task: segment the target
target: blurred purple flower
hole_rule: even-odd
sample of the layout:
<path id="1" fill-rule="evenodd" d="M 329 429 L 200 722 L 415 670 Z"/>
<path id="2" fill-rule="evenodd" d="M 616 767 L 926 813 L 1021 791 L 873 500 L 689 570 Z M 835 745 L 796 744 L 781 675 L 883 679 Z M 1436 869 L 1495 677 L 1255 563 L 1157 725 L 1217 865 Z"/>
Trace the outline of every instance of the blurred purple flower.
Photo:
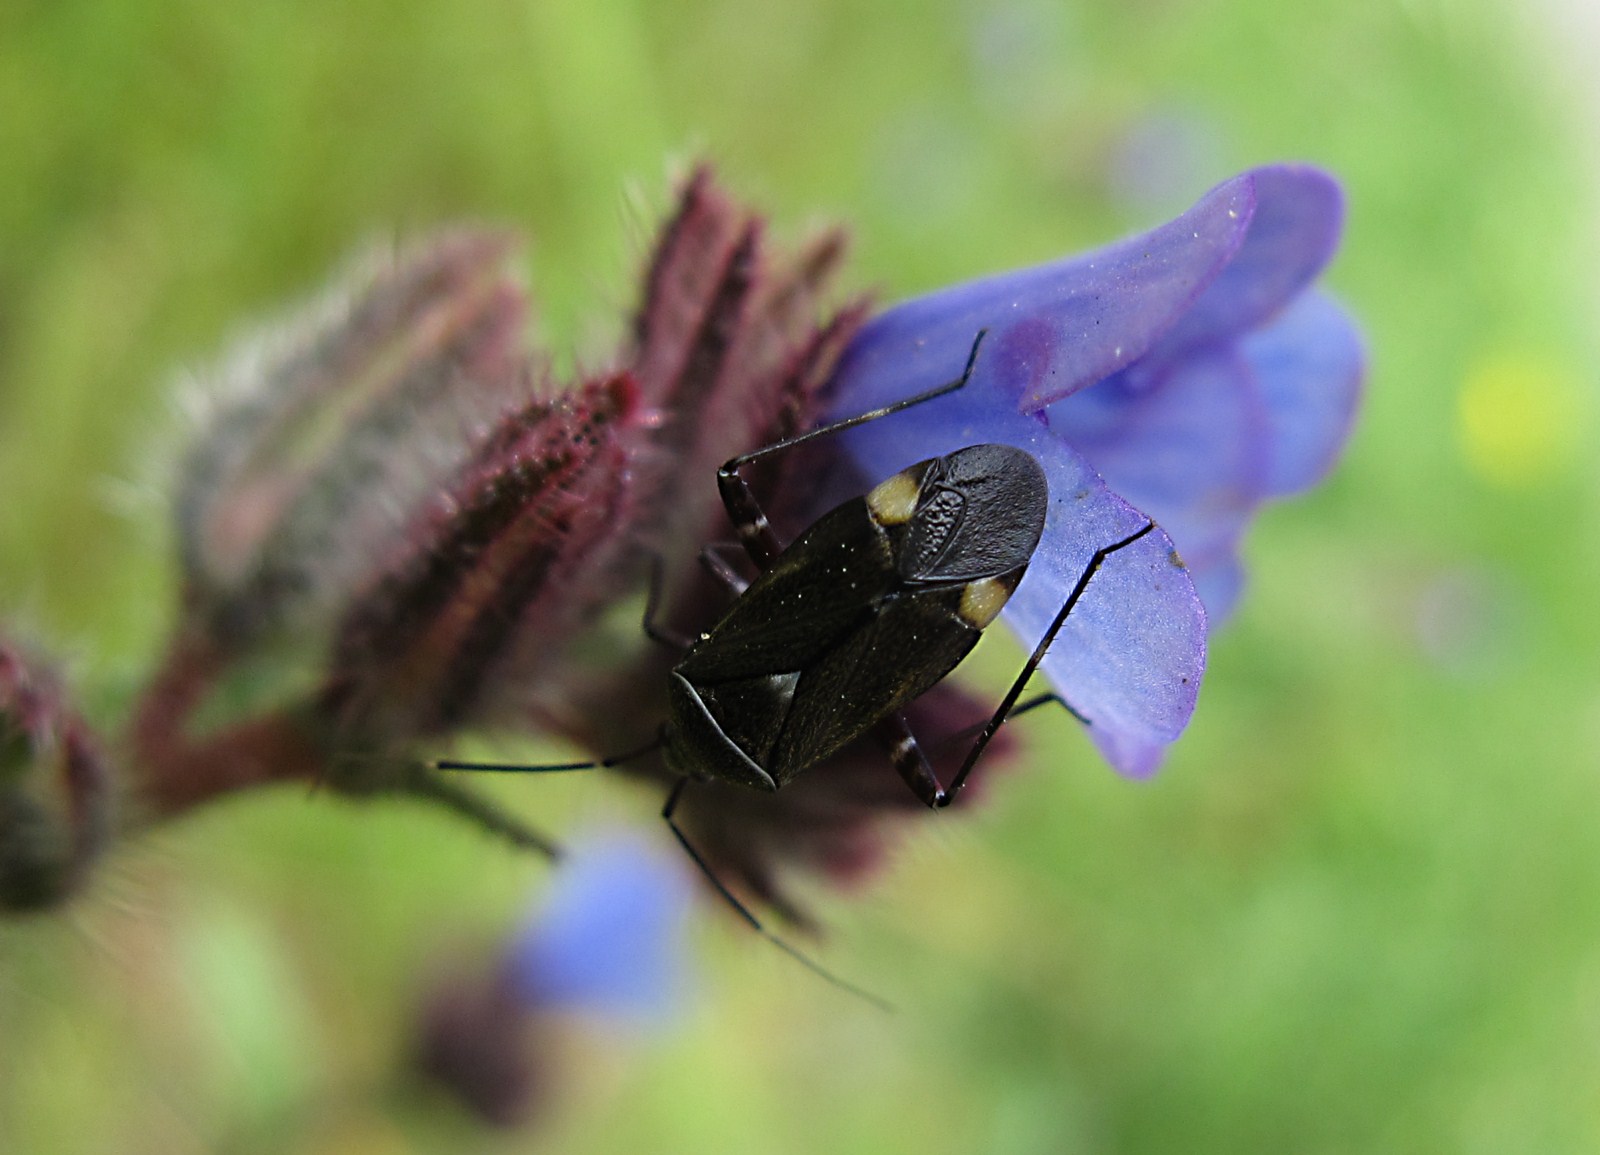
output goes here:
<path id="1" fill-rule="evenodd" d="M 1086 717 L 1097 745 L 1118 770 L 1135 777 L 1153 772 L 1192 714 L 1205 661 L 1207 622 L 1227 616 L 1241 588 L 1238 546 L 1249 520 L 1266 500 L 1306 489 L 1328 472 L 1348 434 L 1361 390 L 1365 352 L 1344 310 L 1310 285 L 1334 253 L 1342 222 L 1342 196 L 1330 176 L 1305 166 L 1270 166 L 1249 171 L 1215 188 L 1184 214 L 1160 228 L 1091 253 L 951 288 L 893 307 L 867 321 L 847 348 L 833 380 L 829 417 L 840 417 L 912 396 L 954 376 L 978 330 L 990 331 L 967 389 L 842 436 L 855 473 L 873 480 L 912 461 L 985 440 L 1028 448 L 1048 471 L 1053 501 L 1044 539 L 1004 618 L 1031 649 L 1093 553 L 1153 517 L 1162 529 L 1109 559 L 1056 641 L 1043 667 L 1054 687 Z"/>
<path id="2" fill-rule="evenodd" d="M 589 1033 L 602 1024 L 642 1029 L 661 1025 L 684 1000 L 687 967 L 686 928 L 694 890 L 681 857 L 629 836 L 616 834 L 582 839 L 573 846 L 521 930 L 487 973 L 453 967 L 424 1000 L 415 1057 L 417 1070 L 450 1091 L 487 1122 L 505 1127 L 533 1118 L 575 1061 L 557 1020 Z"/>
<path id="3" fill-rule="evenodd" d="M 686 977 L 684 931 L 694 891 L 687 859 L 631 836 L 614 834 L 579 842 L 563 859 L 553 884 L 508 951 L 504 963 L 507 980 L 527 1005 L 573 1010 L 628 1023 L 644 1024 L 664 1019 L 682 1001 Z"/>

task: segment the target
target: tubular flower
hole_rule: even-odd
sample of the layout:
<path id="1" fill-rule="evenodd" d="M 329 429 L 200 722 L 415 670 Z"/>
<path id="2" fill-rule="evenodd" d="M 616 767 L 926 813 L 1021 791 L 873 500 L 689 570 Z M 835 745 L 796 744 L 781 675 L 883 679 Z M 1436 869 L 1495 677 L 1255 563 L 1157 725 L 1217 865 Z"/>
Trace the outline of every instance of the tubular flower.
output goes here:
<path id="1" fill-rule="evenodd" d="M 951 378 L 978 330 L 989 330 L 973 377 L 966 389 L 843 434 L 847 476 L 877 478 L 912 461 L 977 442 L 1003 442 L 1026 448 L 1045 466 L 1053 498 L 1045 535 L 1021 586 L 1003 614 L 1029 648 L 1039 639 L 1094 552 L 1153 518 L 1160 529 L 1105 561 L 1041 667 L 1059 694 L 1088 722 L 1091 735 L 1112 765 L 1132 777 L 1150 774 L 1192 714 L 1205 661 L 1207 627 L 1230 612 L 1243 582 L 1237 549 L 1249 521 L 1265 501 L 1304 490 L 1328 472 L 1349 433 L 1362 383 L 1365 354 L 1344 310 L 1311 285 L 1335 251 L 1343 202 L 1333 179 L 1313 168 L 1275 166 L 1251 170 L 1213 189 L 1185 214 L 1154 230 L 1091 253 L 942 290 L 888 309 L 867 321 L 847 348 L 830 387 L 830 419 L 908 398 Z"/>

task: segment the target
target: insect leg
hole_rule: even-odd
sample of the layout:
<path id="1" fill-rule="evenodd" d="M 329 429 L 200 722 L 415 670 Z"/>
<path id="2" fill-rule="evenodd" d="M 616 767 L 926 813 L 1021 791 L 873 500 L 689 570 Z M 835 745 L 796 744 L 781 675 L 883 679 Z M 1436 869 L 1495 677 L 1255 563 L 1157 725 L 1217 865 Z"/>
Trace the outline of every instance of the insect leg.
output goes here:
<path id="1" fill-rule="evenodd" d="M 1056 692 L 1045 692 L 1014 705 L 1003 721 L 1009 722 L 1041 706 L 1053 703 L 1058 705 L 1083 725 L 1090 725 L 1090 719 Z M 941 746 L 947 743 L 966 740 L 974 738 L 982 731 L 986 723 L 978 723 L 941 737 L 935 745 Z"/>
<path id="2" fill-rule="evenodd" d="M 664 582 L 665 562 L 661 552 L 652 552 L 650 576 L 646 603 L 642 623 L 643 632 L 654 642 L 682 653 L 687 651 L 692 645 L 691 640 L 679 632 L 661 624 L 656 620 L 659 612 Z"/>
<path id="3" fill-rule="evenodd" d="M 1038 644 L 1018 674 L 995 711 L 986 723 L 972 749 L 967 751 L 961 767 L 950 780 L 949 789 L 941 790 L 930 804 L 936 808 L 949 806 L 966 783 L 966 778 L 973 770 L 986 746 L 1006 719 L 1019 712 L 1016 708 L 1016 701 L 1041 662 L 1045 661 L 1045 654 L 1067 620 L 1067 616 L 1083 594 L 1091 580 L 1110 556 L 1119 550 L 1130 546 L 1155 528 L 1155 522 L 1146 522 L 1138 532 L 1129 534 L 1122 540 L 1096 550 L 1069 594 Z M 1054 693 L 1023 705 L 1022 709 L 1031 709 L 1051 699 Z M 1075 716 L 1086 723 L 1087 718 L 1062 701 Z M 919 749 L 916 757 L 923 757 Z M 919 791 L 917 797 L 924 797 Z M 911 789 L 918 790 L 913 784 Z"/>
<path id="4" fill-rule="evenodd" d="M 690 637 L 658 621 L 663 591 L 665 563 L 661 553 L 652 551 L 650 576 L 642 626 L 643 631 L 652 641 L 681 653 L 689 650 L 694 643 Z M 737 548 L 738 543 L 726 542 L 714 543 L 704 546 L 700 552 L 700 560 L 705 569 L 737 598 L 750 584 L 720 551 L 730 547 Z"/>
<path id="5" fill-rule="evenodd" d="M 940 808 L 945 793 L 903 714 L 896 713 L 878 723 L 875 732 L 888 748 L 893 765 L 907 785 L 923 804 L 931 808 Z"/>
<path id="6" fill-rule="evenodd" d="M 718 489 L 730 520 L 737 530 L 740 541 L 756 564 L 765 569 L 781 550 L 781 546 L 752 490 L 739 471 L 744 466 L 774 453 L 896 413 L 963 388 L 971 377 L 979 349 L 988 330 L 980 330 L 973 343 L 964 370 L 959 378 L 914 396 L 868 412 L 832 423 L 730 459 L 718 471 Z"/>
<path id="7" fill-rule="evenodd" d="M 730 593 L 736 597 L 744 592 L 750 583 L 738 571 L 722 551 L 730 547 L 738 548 L 737 542 L 713 542 L 703 547 L 700 552 L 700 560 L 705 569 L 728 589 Z"/>
<path id="8" fill-rule="evenodd" d="M 539 853 L 552 862 L 559 862 L 566 856 L 563 848 L 548 836 L 500 810 L 485 800 L 436 774 L 417 780 L 413 788 L 419 795 L 441 804 L 489 832 L 504 838 L 514 846 Z"/>
<path id="9" fill-rule="evenodd" d="M 896 714 L 878 723 L 877 735 L 887 747 L 895 769 L 917 797 L 931 809 L 948 805 L 948 796 L 939 783 L 936 775 L 919 742 L 903 714 Z M 1086 726 L 1089 720 L 1057 693 L 1047 692 L 1017 704 L 1005 716 L 1004 721 L 1010 721 L 1040 706 L 1055 702 Z M 977 737 L 988 723 L 979 723 L 951 734 L 941 736 L 935 746 L 942 747 L 947 744 Z"/>
<path id="10" fill-rule="evenodd" d="M 663 743 L 663 735 L 659 734 L 647 744 L 624 753 L 598 760 L 547 764 L 532 764 L 464 761 L 443 759 L 430 762 L 432 768 L 442 771 L 466 771 L 512 773 L 543 773 L 607 769 L 630 762 L 660 748 Z"/>
<path id="11" fill-rule="evenodd" d="M 1012 708 L 1006 717 L 1007 722 L 1040 706 L 1052 703 L 1057 704 L 1082 724 L 1089 725 L 1089 719 L 1058 694 L 1053 692 L 1047 692 L 1018 704 Z"/>
<path id="12" fill-rule="evenodd" d="M 770 931 L 733 893 L 716 875 L 707 861 L 688 838 L 673 817 L 690 778 L 680 778 L 667 797 L 660 815 L 680 845 L 715 891 L 751 929 L 830 984 L 862 999 L 885 1011 L 893 1011 L 893 1006 L 876 996 L 839 978 L 807 955 Z"/>

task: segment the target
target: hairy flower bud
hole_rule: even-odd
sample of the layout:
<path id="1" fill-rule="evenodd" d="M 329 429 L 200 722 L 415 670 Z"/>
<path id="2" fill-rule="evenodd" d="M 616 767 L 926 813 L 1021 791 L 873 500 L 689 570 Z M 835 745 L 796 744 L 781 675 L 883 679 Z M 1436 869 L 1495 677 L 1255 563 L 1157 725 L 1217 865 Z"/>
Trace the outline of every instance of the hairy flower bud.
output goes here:
<path id="1" fill-rule="evenodd" d="M 415 734 L 436 733 L 525 709 L 528 688 L 557 665 L 565 643 L 626 586 L 630 523 L 636 498 L 628 439 L 641 426 L 637 384 L 625 372 L 555 398 L 535 402 L 506 418 L 462 470 L 415 513 L 380 577 L 352 603 L 338 631 L 325 705 L 345 732 L 392 741 Z"/>
<path id="2" fill-rule="evenodd" d="M 865 300 L 828 315 L 823 306 L 845 250 L 843 234 L 829 231 L 787 259 L 769 254 L 760 220 L 726 196 L 702 168 L 685 185 L 676 214 L 665 225 L 646 276 L 644 297 L 635 316 L 632 366 L 648 403 L 666 415 L 655 441 L 662 464 L 652 490 L 656 540 L 702 542 L 727 535 L 728 528 L 713 482 L 717 468 L 730 457 L 790 435 L 811 424 L 821 404 L 819 395 L 840 353 L 866 317 Z M 759 481 L 775 493 L 783 462 Z M 674 550 L 680 561 L 693 562 L 693 551 Z"/>
<path id="3" fill-rule="evenodd" d="M 676 209 L 664 224 L 646 269 L 626 362 L 645 403 L 659 418 L 633 462 L 638 475 L 635 533 L 640 544 L 661 559 L 666 574 L 661 618 L 691 630 L 710 623 L 726 605 L 727 591 L 697 564 L 702 546 L 729 538 L 732 530 L 718 496 L 715 471 L 728 459 L 813 425 L 835 362 L 868 313 L 864 298 L 830 310 L 831 285 L 846 252 L 842 231 L 826 231 L 794 253 L 772 252 L 760 217 L 728 196 L 702 166 L 684 183 Z M 666 656 L 659 647 L 636 647 L 632 658 L 591 670 L 575 664 L 537 688 L 530 710 L 540 725 L 602 753 L 615 753 L 644 741 L 665 715 Z M 752 484 L 774 503 L 775 516 L 791 506 L 788 481 L 811 472 L 802 454 L 750 470 Z M 795 501 L 808 502 L 812 486 L 799 484 Z"/>
<path id="4" fill-rule="evenodd" d="M 314 632 L 359 587 L 411 509 L 454 473 L 498 416 L 529 399 L 531 378 L 522 341 L 526 317 L 526 294 L 505 269 L 513 239 L 494 232 L 466 231 L 444 235 L 386 260 L 367 260 L 350 286 L 244 344 L 196 391 L 205 412 L 181 473 L 174 507 L 190 614 L 223 650 L 237 650 L 288 627 Z"/>
<path id="5" fill-rule="evenodd" d="M 58 682 L 8 643 L 0 640 L 0 911 L 21 912 L 53 908 L 71 895 L 105 844 L 109 828 L 110 776 L 84 722 L 67 705 Z"/>

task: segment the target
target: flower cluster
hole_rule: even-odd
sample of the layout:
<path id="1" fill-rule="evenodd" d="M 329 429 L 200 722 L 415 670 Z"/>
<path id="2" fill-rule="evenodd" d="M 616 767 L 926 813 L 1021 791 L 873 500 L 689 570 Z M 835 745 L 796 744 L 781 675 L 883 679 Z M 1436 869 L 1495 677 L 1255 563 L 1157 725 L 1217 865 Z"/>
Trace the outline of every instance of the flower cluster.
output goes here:
<path id="1" fill-rule="evenodd" d="M 716 619 L 731 595 L 701 564 L 702 549 L 731 535 L 713 477 L 722 461 L 820 424 L 904 399 L 957 375 L 979 330 L 988 331 L 971 384 L 959 392 L 760 462 L 748 479 L 781 537 L 790 538 L 833 503 L 919 460 L 985 440 L 1023 446 L 1045 466 L 1051 493 L 1045 536 L 1005 618 L 1031 647 L 1095 552 L 1154 519 L 1160 527 L 1106 561 L 1049 653 L 1042 670 L 1119 771 L 1147 775 L 1190 718 L 1203 671 L 1208 622 L 1226 613 L 1239 589 L 1238 542 L 1261 502 L 1307 487 L 1328 468 L 1346 436 L 1360 386 L 1363 353 L 1344 312 L 1311 286 L 1337 242 L 1342 207 L 1335 184 L 1311 168 L 1254 169 L 1218 187 L 1172 223 L 1098 252 L 953 288 L 873 314 L 865 300 L 838 302 L 831 286 L 844 255 L 842 236 L 827 231 L 785 255 L 703 169 L 686 181 L 644 272 L 642 294 L 623 347 L 582 380 L 560 383 L 526 340 L 528 294 L 510 270 L 516 245 L 500 232 L 458 230 L 359 265 L 335 292 L 244 345 L 201 382 L 198 427 L 174 488 L 183 608 L 167 656 L 138 702 L 123 750 L 127 826 L 170 818 L 215 796 L 289 779 L 311 779 L 350 795 L 400 794 L 440 803 L 530 848 L 556 853 L 555 845 L 429 765 L 459 733 L 482 730 L 558 735 L 604 758 L 648 743 L 665 715 L 670 653 L 617 613 L 660 570 L 659 620 L 691 636 Z M 725 882 L 801 924 L 807 917 L 785 882 L 796 866 L 841 882 L 861 875 L 882 853 L 886 825 L 919 809 L 874 742 L 860 741 L 770 797 L 711 783 L 689 792 L 680 819 Z M 946 779 L 965 751 L 952 737 L 988 720 L 994 704 L 946 681 L 907 712 Z M 0 712 L 33 753 L 6 762 L 39 767 L 48 733 L 79 734 L 62 707 L 27 707 L 0 683 Z M 673 776 L 648 756 L 626 769 L 664 787 Z M 1012 744 L 1005 729 L 987 761 Z"/>

